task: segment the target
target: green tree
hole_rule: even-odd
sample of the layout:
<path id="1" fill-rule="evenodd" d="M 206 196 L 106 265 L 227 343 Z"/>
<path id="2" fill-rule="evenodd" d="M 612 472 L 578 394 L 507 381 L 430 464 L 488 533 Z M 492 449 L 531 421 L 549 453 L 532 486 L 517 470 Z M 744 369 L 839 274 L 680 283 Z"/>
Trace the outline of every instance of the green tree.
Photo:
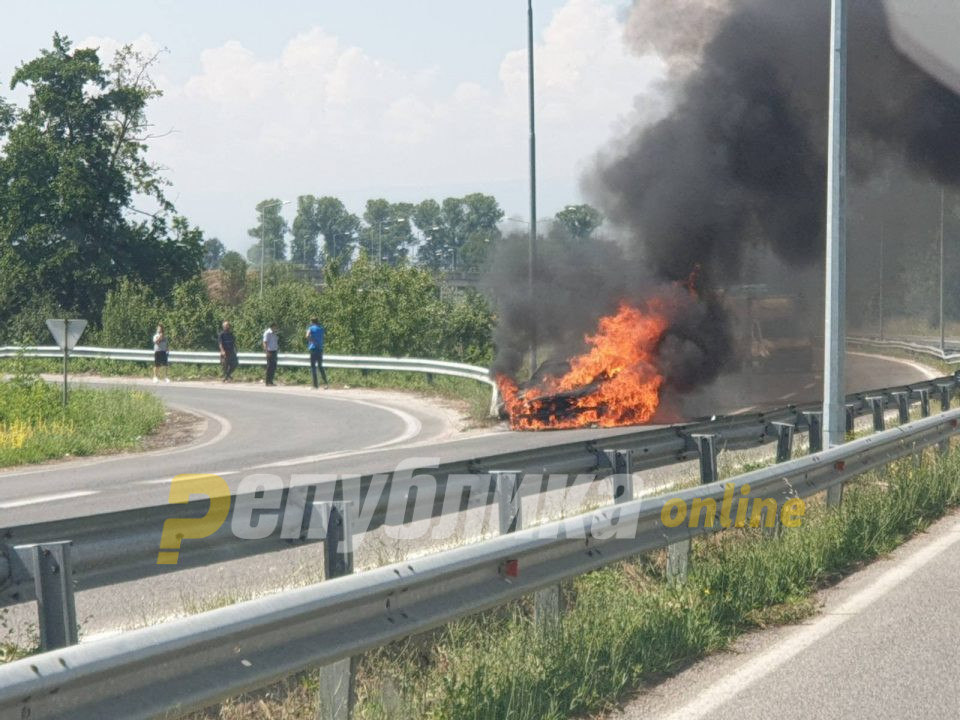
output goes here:
<path id="1" fill-rule="evenodd" d="M 102 315 L 102 325 L 99 341 L 107 347 L 132 348 L 147 348 L 154 333 L 157 323 L 162 321 L 165 313 L 163 304 L 147 285 L 124 277 L 116 287 L 107 293 Z"/>
<path id="2" fill-rule="evenodd" d="M 424 201 L 414 209 L 413 220 L 426 239 L 417 252 L 418 263 L 432 269 L 477 270 L 485 265 L 490 248 L 502 237 L 497 226 L 504 214 L 494 197 L 480 193 L 473 193 L 461 198 L 446 198 L 441 205 L 432 200 Z"/>
<path id="3" fill-rule="evenodd" d="M 247 258 L 253 265 L 260 266 L 261 262 L 265 265 L 286 259 L 286 248 L 285 237 L 289 230 L 287 222 L 281 213 L 283 202 L 277 199 L 265 199 L 257 204 L 256 208 L 258 225 L 248 230 L 248 236 L 258 239 L 256 243 L 248 249 Z"/>
<path id="4" fill-rule="evenodd" d="M 73 49 L 69 39 L 55 34 L 52 47 L 16 69 L 10 87 L 28 90 L 27 108 L 0 105 L 0 277 L 0 325 L 9 323 L 14 315 L 39 302 L 50 303 L 98 323 L 106 295 L 123 278 L 145 282 L 159 295 L 166 294 L 178 282 L 199 272 L 202 255 L 202 234 L 178 217 L 163 192 L 165 182 L 146 157 L 149 127 L 144 110 L 149 100 L 161 94 L 148 75 L 155 58 L 146 58 L 125 46 L 108 68 L 103 66 L 95 49 Z M 151 213 L 137 208 L 134 202 L 150 205 Z"/>
<path id="5" fill-rule="evenodd" d="M 222 279 L 221 288 L 223 301 L 229 304 L 237 304 L 243 300 L 246 287 L 248 264 L 238 252 L 230 251 L 225 253 L 221 261 Z"/>
<path id="6" fill-rule="evenodd" d="M 360 224 L 359 217 L 348 212 L 343 203 L 337 198 L 328 196 L 317 198 L 310 195 L 298 197 L 298 213 L 293 225 L 293 238 L 291 250 L 292 260 L 310 267 L 317 267 L 319 261 L 318 252 L 318 238 L 323 237 L 323 257 L 324 265 L 333 260 L 342 265 L 352 254 Z"/>
<path id="7" fill-rule="evenodd" d="M 595 230 L 603 224 L 603 216 L 598 210 L 587 204 L 579 205 L 569 205 L 555 214 L 555 226 L 564 232 L 567 237 L 574 240 L 585 240 L 590 238 Z"/>
<path id="8" fill-rule="evenodd" d="M 225 311 L 210 299 L 205 285 L 200 278 L 194 278 L 176 286 L 173 292 L 170 305 L 165 311 L 164 322 L 170 338 L 171 348 L 175 350 L 213 350 L 217 348 L 217 334 L 221 317 Z"/>
<path id="9" fill-rule="evenodd" d="M 221 266 L 221 262 L 226 250 L 222 242 L 217 238 L 208 238 L 203 244 L 204 257 L 203 258 L 203 266 L 205 270 L 217 269 Z"/>
<path id="10" fill-rule="evenodd" d="M 391 203 L 383 199 L 373 199 L 367 201 L 363 219 L 366 225 L 359 233 L 360 246 L 374 261 L 389 264 L 396 264 L 408 257 L 411 248 L 415 242 L 411 226 L 411 216 L 414 211 L 414 205 L 407 203 Z"/>

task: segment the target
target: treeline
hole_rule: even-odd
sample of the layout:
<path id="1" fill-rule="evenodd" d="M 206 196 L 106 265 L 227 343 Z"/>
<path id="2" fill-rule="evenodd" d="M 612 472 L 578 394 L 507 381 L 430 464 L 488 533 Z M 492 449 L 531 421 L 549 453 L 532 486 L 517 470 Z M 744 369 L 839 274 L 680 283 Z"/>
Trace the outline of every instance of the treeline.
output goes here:
<path id="1" fill-rule="evenodd" d="M 246 252 L 246 261 L 255 266 L 286 262 L 312 269 L 334 264 L 345 268 L 360 250 L 376 262 L 393 265 L 406 262 L 433 270 L 477 272 L 487 267 L 491 255 L 501 237 L 504 213 L 495 197 L 480 193 L 473 193 L 462 197 L 449 197 L 440 202 L 430 198 L 419 203 L 392 203 L 382 198 L 368 200 L 361 216 L 349 212 L 341 200 L 331 196 L 302 195 L 297 200 L 297 212 L 291 226 L 282 215 L 285 202 L 275 198 L 266 199 L 255 205 L 257 224 L 247 232 L 255 241 Z M 603 222 L 603 216 L 588 204 L 566 206 L 547 223 L 550 237 L 582 240 L 589 238 Z M 209 238 L 204 245 L 204 267 L 210 269 L 237 264 L 244 256 L 228 251 L 218 238 Z M 507 220 L 518 223 L 515 232 L 527 232 L 524 221 Z"/>

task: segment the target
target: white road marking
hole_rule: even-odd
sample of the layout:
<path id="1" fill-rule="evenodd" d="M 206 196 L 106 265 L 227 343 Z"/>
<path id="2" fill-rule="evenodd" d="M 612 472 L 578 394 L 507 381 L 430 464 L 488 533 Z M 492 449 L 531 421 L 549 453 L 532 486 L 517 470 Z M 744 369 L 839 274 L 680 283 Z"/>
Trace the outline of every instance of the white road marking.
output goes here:
<path id="1" fill-rule="evenodd" d="M 203 449 L 221 441 L 229 435 L 232 430 L 232 425 L 225 417 L 197 408 L 187 407 L 170 403 L 170 407 L 200 415 L 217 422 L 220 426 L 220 430 L 214 437 L 200 443 L 194 443 L 171 449 L 162 449 L 140 453 L 124 453 L 82 461 L 66 459 L 44 465 L 39 468 L 31 470 L 18 470 L 7 472 L 0 472 L 0 479 L 7 479 L 13 477 L 22 477 L 39 474 L 48 473 L 64 468 L 75 469 L 124 460 L 128 460 L 133 457 L 144 458 L 161 455 L 166 456 Z"/>
<path id="2" fill-rule="evenodd" d="M 778 399 L 785 400 L 787 400 L 792 398 L 796 396 L 798 394 L 797 392 L 793 392 L 782 396 Z"/>
<path id="3" fill-rule="evenodd" d="M 894 589 L 938 556 L 960 542 L 960 519 L 956 519 L 946 534 L 903 559 L 898 561 L 869 585 L 857 592 L 827 614 L 810 624 L 802 627 L 774 647 L 758 655 L 736 670 L 704 690 L 698 691 L 695 699 L 665 716 L 661 720 L 699 720 L 715 713 L 720 706 L 736 698 L 738 694 L 775 671 L 803 651 L 836 630 L 853 617 L 865 611 L 868 607 Z"/>
<path id="4" fill-rule="evenodd" d="M 160 478 L 148 480 L 136 481 L 131 484 L 138 485 L 149 485 L 168 484 L 172 481 L 172 477 L 163 477 L 165 478 Z M 231 471 L 218 471 L 206 473 L 197 473 L 195 474 L 213 475 L 221 477 L 225 477 L 237 474 L 240 472 L 232 469 Z"/>
<path id="5" fill-rule="evenodd" d="M 71 492 L 33 497 L 4 503 L 0 503 L 0 509 L 8 509 L 21 507 L 36 504 L 54 501 L 70 499 L 98 494 L 98 491 L 75 491 Z"/>

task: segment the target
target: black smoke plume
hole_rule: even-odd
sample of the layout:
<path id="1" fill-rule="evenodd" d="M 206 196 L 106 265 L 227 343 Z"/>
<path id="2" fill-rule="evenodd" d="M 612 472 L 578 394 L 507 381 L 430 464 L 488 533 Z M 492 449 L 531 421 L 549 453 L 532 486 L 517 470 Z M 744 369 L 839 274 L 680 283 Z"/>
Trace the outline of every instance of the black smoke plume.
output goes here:
<path id="1" fill-rule="evenodd" d="M 583 186 L 627 239 L 625 243 L 543 244 L 534 303 L 528 303 L 522 243 L 507 243 L 496 259 L 492 279 L 501 313 L 497 336 L 497 370 L 515 375 L 535 329 L 538 341 L 560 354 L 576 352 L 601 315 L 611 312 L 622 299 L 638 301 L 674 289 L 700 267 L 700 301 L 684 304 L 659 350 L 659 362 L 670 386 L 682 391 L 713 380 L 731 357 L 730 323 L 715 291 L 741 282 L 781 283 L 822 263 L 824 243 L 830 0 L 635 0 L 627 38 L 640 53 L 658 52 L 670 66 L 663 85 L 669 97 L 669 112 L 655 122 L 646 122 L 602 152 Z M 849 11 L 848 166 L 851 186 L 864 185 L 893 166 L 906 167 L 918 178 L 956 185 L 960 180 L 960 98 L 921 71 L 892 46 L 881 0 L 850 0 Z M 757 277 L 758 266 L 779 267 L 780 277 Z"/>

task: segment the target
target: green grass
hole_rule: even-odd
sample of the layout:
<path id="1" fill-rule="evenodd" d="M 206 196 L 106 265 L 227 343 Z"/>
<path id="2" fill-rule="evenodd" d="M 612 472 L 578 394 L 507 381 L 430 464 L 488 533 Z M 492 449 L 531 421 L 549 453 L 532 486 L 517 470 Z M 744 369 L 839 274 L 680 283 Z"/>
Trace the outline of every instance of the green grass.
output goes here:
<path id="1" fill-rule="evenodd" d="M 848 486 L 841 509 L 831 512 L 816 497 L 809 502 L 803 525 L 772 539 L 755 530 L 733 531 L 695 541 L 688 580 L 680 585 L 666 580 L 664 552 L 654 553 L 580 577 L 563 587 L 567 608 L 560 623 L 545 630 L 532 624 L 530 598 L 368 654 L 359 662 L 357 717 L 369 720 L 408 717 L 454 720 L 557 720 L 603 712 L 640 687 L 654 683 L 710 653 L 726 648 L 741 634 L 755 628 L 798 621 L 817 611 L 814 593 L 875 558 L 883 556 L 960 503 L 960 450 L 942 459 L 928 451 L 920 467 L 912 457 L 865 476 Z M 224 720 L 299 716 L 315 707 L 316 681 L 314 673 L 303 673 L 269 689 L 235 699 L 191 717 Z"/>
<path id="2" fill-rule="evenodd" d="M 148 393 L 121 389 L 99 390 L 75 387 L 70 390 L 68 407 L 62 407 L 62 388 L 28 376 L 19 375 L 13 379 L 0 383 L 0 467 L 31 463 L 69 456 L 82 456 L 138 447 L 142 438 L 154 430 L 163 421 L 165 412 L 161 400 Z"/>
<path id="3" fill-rule="evenodd" d="M 467 415 L 474 424 L 488 424 L 493 420 L 489 417 L 490 389 L 488 385 L 464 378 L 437 375 L 430 380 L 424 374 L 408 372 L 344 370 L 327 368 L 327 374 L 332 387 L 393 389 L 414 392 L 424 396 L 442 398 L 463 403 Z M 76 358 L 70 361 L 70 374 L 93 374 L 101 376 L 132 377 L 152 377 L 152 363 Z M 62 362 L 56 359 L 20 357 L 0 360 L 0 372 L 37 374 L 62 372 Z M 169 375 L 172 380 L 194 380 L 215 381 L 222 376 L 218 365 L 177 364 L 169 365 Z M 276 382 L 280 385 L 308 385 L 312 382 L 309 368 L 280 368 L 277 372 Z M 265 370 L 259 367 L 239 367 L 233 377 L 240 382 L 262 382 Z"/>

